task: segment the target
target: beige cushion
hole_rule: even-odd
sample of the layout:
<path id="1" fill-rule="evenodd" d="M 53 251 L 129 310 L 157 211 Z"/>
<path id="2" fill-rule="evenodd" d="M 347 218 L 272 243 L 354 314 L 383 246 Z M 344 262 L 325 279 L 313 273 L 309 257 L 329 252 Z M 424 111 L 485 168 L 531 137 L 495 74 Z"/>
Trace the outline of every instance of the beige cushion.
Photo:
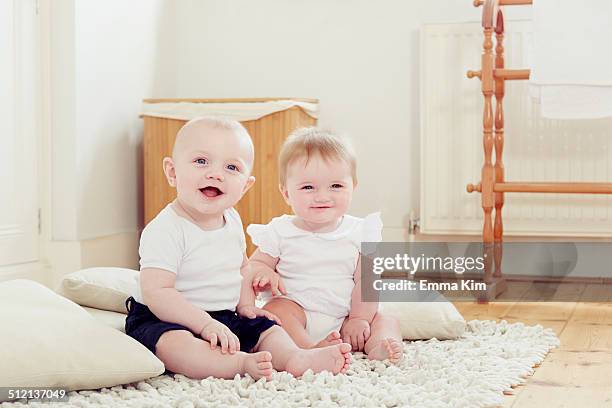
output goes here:
<path id="1" fill-rule="evenodd" d="M 164 370 L 163 364 L 149 350 L 132 338 L 95 320 L 86 310 L 34 281 L 20 279 L 0 283 L 0 320 L 2 327 L 0 338 L 0 359 L 2 368 L 0 372 L 0 385 L 12 387 L 38 386 L 61 387 L 70 390 L 102 388 L 138 381 L 161 374 Z"/>
<path id="2" fill-rule="evenodd" d="M 135 293 L 138 283 L 137 279 L 139 272 L 131 269 L 110 267 L 100 267 L 80 270 L 69 274 L 64 277 L 57 292 L 78 304 L 102 310 L 107 310 L 126 314 L 125 302 L 128 297 Z"/>
<path id="3" fill-rule="evenodd" d="M 120 331 L 125 333 L 125 322 L 127 315 L 122 313 L 86 307 L 83 307 L 91 316 L 101 323 Z"/>
<path id="4" fill-rule="evenodd" d="M 403 339 L 408 340 L 430 339 L 435 337 L 440 340 L 453 339 L 460 337 L 464 333 L 466 326 L 465 320 L 452 303 L 448 302 L 442 295 L 437 295 L 437 301 L 432 300 L 416 302 L 382 302 L 382 313 L 386 316 L 394 317 L 399 320 Z"/>
<path id="5" fill-rule="evenodd" d="M 462 316 L 453 305 L 437 292 L 427 292 L 419 302 L 381 302 L 384 314 L 399 319 L 403 339 L 409 340 L 429 339 L 434 337 L 441 340 L 459 338 L 465 330 L 466 322 Z M 64 277 L 59 292 L 79 304 L 97 309 L 126 313 L 124 300 L 136 291 L 138 271 L 122 268 L 103 267 L 86 269 L 69 274 Z M 100 311 L 90 310 L 97 318 L 118 329 L 120 324 L 116 316 L 100 314 Z M 258 300 L 258 306 L 263 306 L 262 302 Z"/>

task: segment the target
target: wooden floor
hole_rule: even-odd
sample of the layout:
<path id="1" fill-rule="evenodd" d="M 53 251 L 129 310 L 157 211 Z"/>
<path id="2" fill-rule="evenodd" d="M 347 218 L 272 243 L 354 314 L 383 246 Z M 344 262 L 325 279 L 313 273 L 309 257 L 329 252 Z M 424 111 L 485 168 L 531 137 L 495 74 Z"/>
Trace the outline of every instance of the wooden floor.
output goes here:
<path id="1" fill-rule="evenodd" d="M 467 320 L 477 319 L 484 320 L 505 320 L 509 322 L 521 322 L 531 325 L 540 324 L 555 331 L 561 342 L 561 346 L 550 353 L 526 383 L 515 388 L 513 395 L 508 395 L 503 407 L 523 408 L 528 407 L 589 407 L 612 407 L 612 299 L 607 299 L 607 302 L 591 303 L 580 301 L 536 302 L 492 302 L 485 304 L 455 302 L 455 305 Z M 602 290 L 601 285 L 583 285 L 576 284 L 566 291 L 580 294 L 572 299 L 585 299 L 589 293 Z M 560 293 L 560 299 L 571 299 L 571 293 Z M 529 283 L 525 283 L 524 290 L 528 290 Z"/>

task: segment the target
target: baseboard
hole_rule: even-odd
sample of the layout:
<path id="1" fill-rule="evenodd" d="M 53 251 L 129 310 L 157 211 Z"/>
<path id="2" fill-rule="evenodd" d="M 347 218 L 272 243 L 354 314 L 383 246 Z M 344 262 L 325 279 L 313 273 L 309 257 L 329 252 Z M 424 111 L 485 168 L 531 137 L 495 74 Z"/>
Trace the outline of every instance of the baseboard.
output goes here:
<path id="1" fill-rule="evenodd" d="M 111 266 L 138 269 L 139 265 L 139 257 L 138 253 L 139 243 L 139 232 L 130 232 L 128 233 L 121 233 L 103 237 L 81 241 L 81 268 L 104 266 Z"/>
<path id="2" fill-rule="evenodd" d="M 408 229 L 403 227 L 388 227 L 384 226 L 383 229 L 383 240 L 386 242 L 401 242 L 410 241 L 411 237 L 408 233 Z"/>
<path id="3" fill-rule="evenodd" d="M 44 244 L 44 262 L 49 264 L 48 281 L 51 286 L 57 286 L 64 275 L 85 268 L 105 266 L 110 266 L 139 269 L 139 257 L 138 253 L 139 237 L 139 232 L 128 232 L 79 241 L 51 241 Z"/>
<path id="4" fill-rule="evenodd" d="M 48 278 L 49 267 L 40 262 L 31 262 L 27 263 L 5 266 L 0 267 L 0 282 L 15 279 L 26 279 L 33 280 L 50 287 L 51 283 Z"/>

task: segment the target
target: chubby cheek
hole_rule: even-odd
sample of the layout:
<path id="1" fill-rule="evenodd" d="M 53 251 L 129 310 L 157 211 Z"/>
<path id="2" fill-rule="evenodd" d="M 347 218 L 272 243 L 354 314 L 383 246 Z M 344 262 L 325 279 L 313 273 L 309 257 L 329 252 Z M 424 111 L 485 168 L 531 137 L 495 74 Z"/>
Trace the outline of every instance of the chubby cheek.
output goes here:
<path id="1" fill-rule="evenodd" d="M 175 180 L 175 185 L 178 192 L 188 192 L 189 190 L 193 190 L 197 189 L 197 185 L 198 180 L 194 175 L 189 172 L 177 172 L 177 176 Z"/>
<path id="2" fill-rule="evenodd" d="M 299 216 L 302 216 L 306 214 L 309 208 L 310 200 L 308 196 L 299 192 L 294 192 L 293 194 L 289 192 L 289 200 L 288 198 L 289 203 L 292 208 L 294 213 Z"/>
<path id="3" fill-rule="evenodd" d="M 335 199 L 335 208 L 338 213 L 345 214 L 348 210 L 349 205 L 350 207 L 351 198 L 351 194 L 347 193 L 343 194 L 341 194 L 337 197 Z"/>
<path id="4" fill-rule="evenodd" d="M 231 190 L 226 192 L 224 197 L 227 203 L 232 206 L 236 205 L 240 200 L 242 196 L 241 194 L 241 190 L 237 189 L 239 190 Z"/>
<path id="5" fill-rule="evenodd" d="M 303 195 L 305 196 L 300 196 L 296 201 L 296 206 L 302 209 L 309 209 L 311 204 L 312 199 L 311 201 L 310 197 Z"/>
<path id="6" fill-rule="evenodd" d="M 224 199 L 226 203 L 232 206 L 236 205 L 241 199 L 243 196 L 243 191 L 245 184 L 238 180 L 227 180 L 225 187 L 225 195 Z"/>
<path id="7" fill-rule="evenodd" d="M 190 194 L 194 194 L 195 188 L 190 188 L 188 187 L 192 184 L 184 182 L 183 180 L 179 181 L 177 179 L 176 186 L 177 194 L 182 196 Z"/>

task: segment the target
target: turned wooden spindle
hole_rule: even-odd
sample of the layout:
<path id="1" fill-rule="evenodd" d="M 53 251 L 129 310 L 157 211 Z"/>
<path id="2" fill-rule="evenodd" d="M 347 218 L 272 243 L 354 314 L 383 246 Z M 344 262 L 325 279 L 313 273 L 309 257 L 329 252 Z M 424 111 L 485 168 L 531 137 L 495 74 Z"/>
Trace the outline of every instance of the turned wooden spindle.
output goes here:
<path id="1" fill-rule="evenodd" d="M 479 183 L 475 185 L 471 183 L 468 183 L 466 187 L 467 192 L 470 193 L 475 192 L 473 191 L 481 192 L 481 183 Z"/>
<path id="2" fill-rule="evenodd" d="M 482 92 L 484 96 L 483 125 L 483 134 L 484 162 L 481 175 L 481 202 L 484 213 L 483 240 L 484 248 L 485 282 L 492 282 L 492 272 L 491 263 L 493 259 L 493 249 L 494 235 L 492 219 L 492 210 L 494 206 L 495 199 L 493 189 L 495 178 L 494 168 L 492 163 L 493 141 L 493 115 L 492 98 L 494 91 L 492 40 L 493 29 L 489 27 L 484 29 L 484 41 L 483 46 L 481 78 L 482 86 Z"/>
<path id="3" fill-rule="evenodd" d="M 514 69 L 495 69 L 493 73 L 495 80 L 522 80 L 529 79 L 530 75 L 530 70 L 528 69 L 512 70 Z M 467 77 L 471 79 L 475 77 L 481 78 L 481 71 L 468 70 L 466 73 Z"/>
<path id="4" fill-rule="evenodd" d="M 477 71 L 469 70 L 467 72 L 467 77 L 471 79 L 472 78 L 476 77 L 481 78 L 481 71 Z"/>
<path id="5" fill-rule="evenodd" d="M 495 78 L 507 80 L 526 80 L 530 78 L 530 69 L 495 69 L 494 74 Z"/>
<path id="6" fill-rule="evenodd" d="M 499 4 L 500 6 L 507 5 L 529 5 L 533 3 L 533 0 L 499 0 Z M 478 7 L 484 4 L 486 0 L 474 0 L 473 3 L 474 7 Z"/>
<path id="7" fill-rule="evenodd" d="M 504 144 L 504 119 L 503 100 L 505 93 L 505 79 L 496 77 L 495 80 L 495 97 L 496 101 L 495 116 L 495 183 L 504 183 L 504 178 L 503 150 Z M 495 200 L 494 239 L 495 245 L 494 251 L 495 277 L 502 277 L 501 267 L 503 250 L 503 227 L 502 210 L 504 203 L 504 192 L 494 192 Z M 504 69 L 504 32 L 503 13 L 499 9 L 495 30 L 496 34 L 495 65 L 495 69 Z"/>
<path id="8" fill-rule="evenodd" d="M 503 13 L 499 6 L 510 5 L 532 4 L 532 0 L 474 0 L 474 6 L 483 6 L 482 25 L 484 32 L 484 38 L 481 71 L 467 71 L 468 78 L 477 77 L 481 79 L 482 92 L 484 96 L 483 133 L 484 163 L 482 167 L 481 182 L 477 184 L 468 184 L 466 188 L 468 192 L 481 191 L 481 203 L 484 214 L 483 239 L 485 262 L 485 281 L 489 285 L 488 292 L 494 297 L 506 289 L 507 285 L 502 275 L 501 267 L 503 251 L 503 225 L 502 210 L 504 206 L 504 194 L 508 192 L 586 194 L 612 194 L 612 182 L 527 182 L 523 181 L 505 182 L 503 155 L 505 138 L 503 101 L 505 94 L 505 80 L 525 80 L 530 78 L 530 69 L 506 69 L 504 58 L 504 24 Z M 495 57 L 492 52 L 492 38 L 494 30 L 496 37 Z M 495 149 L 495 164 L 492 163 L 492 149 Z M 492 105 L 492 94 L 496 100 L 494 113 Z M 494 224 L 492 218 L 492 208 L 495 208 Z M 495 271 L 493 275 L 491 265 L 494 261 Z"/>
<path id="9" fill-rule="evenodd" d="M 494 185 L 494 192 L 516 192 L 539 193 L 552 193 L 575 194 L 612 194 L 612 183 L 586 182 L 505 182 Z"/>

